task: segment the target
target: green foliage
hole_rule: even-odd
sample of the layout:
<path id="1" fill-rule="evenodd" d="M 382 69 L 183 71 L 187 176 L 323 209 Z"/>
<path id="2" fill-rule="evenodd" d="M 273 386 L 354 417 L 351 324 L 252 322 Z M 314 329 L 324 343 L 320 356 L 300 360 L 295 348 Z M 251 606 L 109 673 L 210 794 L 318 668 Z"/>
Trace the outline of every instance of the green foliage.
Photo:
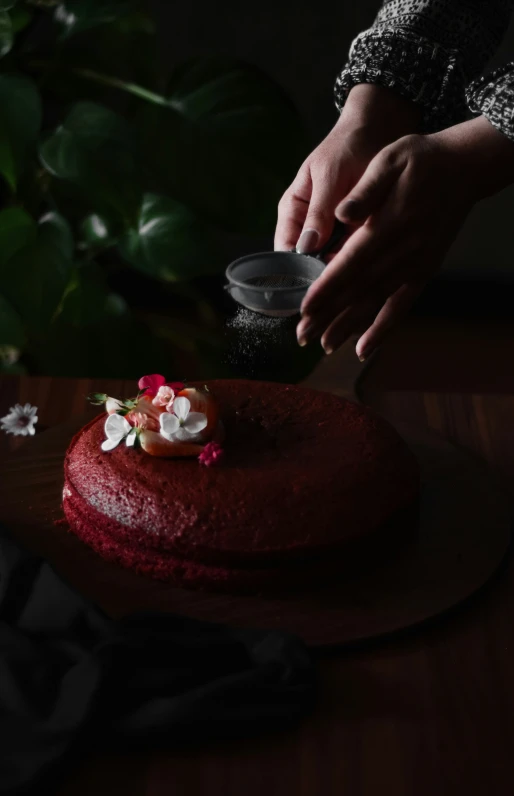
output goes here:
<path id="1" fill-rule="evenodd" d="M 11 190 L 16 191 L 18 180 L 33 155 L 33 151 L 40 131 L 41 121 L 41 103 L 39 94 L 34 83 L 25 77 L 11 74 L 0 74 L 0 173 L 10 186 Z"/>
<path id="2" fill-rule="evenodd" d="M 0 58 L 3 57 L 9 53 L 13 44 L 13 31 L 11 19 L 6 10 L 0 10 Z"/>
<path id="3" fill-rule="evenodd" d="M 151 276 L 168 281 L 176 281 L 208 271 L 211 255 L 208 244 L 209 231 L 206 224 L 201 222 L 197 216 L 182 204 L 170 198 L 146 193 L 143 198 L 136 225 L 128 229 L 120 240 L 120 252 L 126 261 Z"/>
<path id="4" fill-rule="evenodd" d="M 157 66 L 155 24 L 141 0 L 40 0 L 0 0 L 0 235 L 0 370 L 67 375 L 96 375 L 134 377 L 145 371 L 166 371 L 222 373 L 223 273 L 232 236 L 273 235 L 277 201 L 309 148 L 297 112 L 281 88 L 257 68 L 226 57 L 198 58 L 177 66 L 167 78 Z M 306 370 L 306 358 L 298 368 L 282 376 L 293 378 Z"/>

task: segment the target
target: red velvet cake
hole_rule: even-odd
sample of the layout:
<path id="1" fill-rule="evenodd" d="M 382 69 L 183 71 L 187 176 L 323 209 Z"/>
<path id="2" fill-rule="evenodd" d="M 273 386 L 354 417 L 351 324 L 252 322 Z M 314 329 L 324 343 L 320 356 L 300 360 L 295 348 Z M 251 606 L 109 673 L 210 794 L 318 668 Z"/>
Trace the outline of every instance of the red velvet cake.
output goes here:
<path id="1" fill-rule="evenodd" d="M 73 439 L 66 455 L 63 506 L 71 530 L 104 557 L 151 576 L 187 587 L 229 591 L 257 591 L 273 585 L 307 581 L 314 572 L 341 571 L 364 552 L 391 547 L 398 531 L 415 532 L 414 514 L 419 490 L 419 474 L 416 460 L 394 429 L 366 408 L 338 397 L 295 386 L 239 380 L 209 382 L 208 399 L 220 412 L 190 412 L 198 408 L 193 387 L 177 395 L 189 395 L 188 414 L 177 397 L 171 421 L 161 401 L 159 422 L 131 420 L 134 407 L 141 413 L 143 404 L 134 398 L 107 427 L 105 413 L 86 425 Z M 223 458 L 217 439 L 222 440 L 221 428 L 225 437 Z M 149 391 L 146 406 L 158 404 L 160 392 L 151 404 Z M 169 437 L 170 452 L 163 450 Z M 111 413 L 122 405 L 116 401 Z"/>

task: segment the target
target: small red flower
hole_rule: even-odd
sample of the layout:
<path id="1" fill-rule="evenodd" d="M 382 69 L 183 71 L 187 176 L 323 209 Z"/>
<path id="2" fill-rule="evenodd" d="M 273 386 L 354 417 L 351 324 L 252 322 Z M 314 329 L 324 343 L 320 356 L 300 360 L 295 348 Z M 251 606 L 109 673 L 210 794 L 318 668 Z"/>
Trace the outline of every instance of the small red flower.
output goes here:
<path id="1" fill-rule="evenodd" d="M 206 466 L 212 466 L 220 463 L 224 455 L 224 451 L 221 445 L 215 442 L 209 442 L 204 448 L 198 458 L 200 463 Z"/>

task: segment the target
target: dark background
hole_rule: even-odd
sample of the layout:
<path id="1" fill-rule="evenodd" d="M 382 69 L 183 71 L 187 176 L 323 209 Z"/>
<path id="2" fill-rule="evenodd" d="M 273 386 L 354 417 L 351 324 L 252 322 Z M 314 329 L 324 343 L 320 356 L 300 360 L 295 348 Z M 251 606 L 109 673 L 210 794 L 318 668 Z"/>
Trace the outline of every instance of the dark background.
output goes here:
<path id="1" fill-rule="evenodd" d="M 257 4 L 228 0 L 220 4 L 202 3 L 180 3 L 152 0 L 160 22 L 159 26 L 164 60 L 170 64 L 194 55 L 218 52 L 237 56 L 259 65 L 282 84 L 297 103 L 316 141 L 321 140 L 336 120 L 337 114 L 333 103 L 332 90 L 335 78 L 346 58 L 353 37 L 371 24 L 380 5 L 377 0 L 341 0 L 336 4 L 322 0 L 298 3 L 263 0 Z M 446 259 L 445 266 L 447 275 L 456 278 L 461 277 L 514 280 L 514 188 L 510 188 L 501 194 L 481 203 L 471 214 Z M 514 51 L 514 23 L 510 27 L 491 66 L 512 58 Z"/>

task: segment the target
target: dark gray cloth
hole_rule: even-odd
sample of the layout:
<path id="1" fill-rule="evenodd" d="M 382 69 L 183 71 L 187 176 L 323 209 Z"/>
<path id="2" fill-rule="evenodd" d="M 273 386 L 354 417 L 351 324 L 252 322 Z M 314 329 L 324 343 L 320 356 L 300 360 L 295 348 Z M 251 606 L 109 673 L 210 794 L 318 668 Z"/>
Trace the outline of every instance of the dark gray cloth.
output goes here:
<path id="1" fill-rule="evenodd" d="M 278 730 L 300 719 L 313 704 L 315 692 L 315 668 L 303 642 L 284 633 L 235 629 L 161 613 L 136 614 L 120 621 L 111 620 L 62 581 L 45 561 L 28 553 L 4 534 L 0 534 L 0 794 L 43 793 L 75 756 L 86 754 L 96 745 L 136 747 L 179 744 Z"/>
<path id="2" fill-rule="evenodd" d="M 464 120 L 468 110 L 485 116 L 506 135 L 514 140 L 514 62 L 506 65 L 501 70 L 479 78 L 500 43 L 507 28 L 514 5 L 514 0 L 385 0 L 371 28 L 361 33 L 352 43 L 348 61 L 335 83 L 335 104 L 341 110 L 352 87 L 359 83 L 373 83 L 389 87 L 421 107 L 424 133 L 439 130 Z"/>

